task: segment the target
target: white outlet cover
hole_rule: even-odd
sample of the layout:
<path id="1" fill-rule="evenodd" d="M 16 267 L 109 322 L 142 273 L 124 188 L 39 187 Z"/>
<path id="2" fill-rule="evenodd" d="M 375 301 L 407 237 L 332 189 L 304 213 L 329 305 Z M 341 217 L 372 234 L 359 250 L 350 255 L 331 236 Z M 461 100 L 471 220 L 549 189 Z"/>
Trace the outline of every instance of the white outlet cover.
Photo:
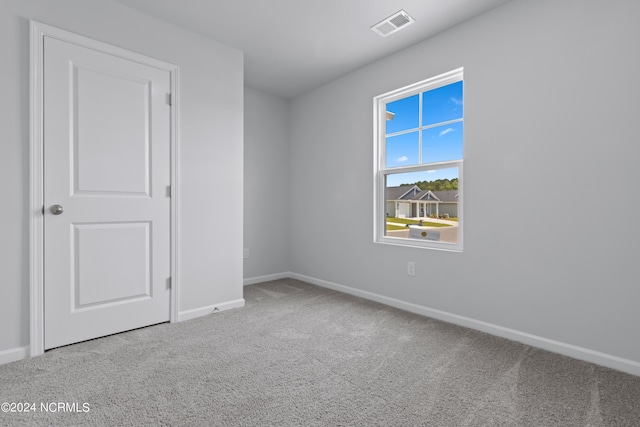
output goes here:
<path id="1" fill-rule="evenodd" d="M 407 264 L 407 275 L 411 276 L 415 276 L 415 262 L 409 261 Z"/>

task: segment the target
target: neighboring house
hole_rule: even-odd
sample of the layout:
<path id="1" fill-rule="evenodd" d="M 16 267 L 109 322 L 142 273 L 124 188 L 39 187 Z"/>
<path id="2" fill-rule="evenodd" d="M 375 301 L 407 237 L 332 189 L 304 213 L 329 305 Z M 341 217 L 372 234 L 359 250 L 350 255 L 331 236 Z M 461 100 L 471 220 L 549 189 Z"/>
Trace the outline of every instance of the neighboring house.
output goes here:
<path id="1" fill-rule="evenodd" d="M 422 190 L 416 185 L 403 185 L 395 187 L 387 187 L 385 196 L 386 202 L 386 215 L 389 217 L 398 217 L 402 218 L 411 217 L 428 217 L 431 215 L 435 215 L 439 217 L 446 214 L 450 217 L 458 217 L 458 190 L 446 191 L 440 191 Z"/>
<path id="2" fill-rule="evenodd" d="M 403 186 L 392 187 L 388 187 L 385 189 L 386 211 L 387 217 L 411 217 L 411 207 L 412 203 L 410 201 L 414 196 L 422 191 L 420 188 L 415 185 L 401 185 Z"/>

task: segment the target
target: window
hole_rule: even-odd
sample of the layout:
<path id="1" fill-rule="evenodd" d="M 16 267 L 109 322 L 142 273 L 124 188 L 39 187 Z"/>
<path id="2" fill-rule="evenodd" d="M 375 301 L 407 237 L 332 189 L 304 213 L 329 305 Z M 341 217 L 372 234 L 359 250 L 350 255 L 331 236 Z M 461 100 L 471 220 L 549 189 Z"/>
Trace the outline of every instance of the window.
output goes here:
<path id="1" fill-rule="evenodd" d="M 462 251 L 463 209 L 463 98 L 463 68 L 378 96 L 374 98 L 374 173 L 375 177 L 374 210 L 375 242 L 458 251 Z"/>

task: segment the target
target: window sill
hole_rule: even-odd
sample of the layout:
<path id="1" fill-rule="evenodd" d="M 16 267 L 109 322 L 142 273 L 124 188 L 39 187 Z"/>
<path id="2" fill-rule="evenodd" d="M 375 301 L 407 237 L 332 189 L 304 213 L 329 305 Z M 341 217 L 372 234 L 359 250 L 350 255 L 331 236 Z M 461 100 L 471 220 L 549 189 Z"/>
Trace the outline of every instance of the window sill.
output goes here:
<path id="1" fill-rule="evenodd" d="M 413 239 L 401 238 L 397 238 L 385 236 L 376 239 L 373 243 L 380 244 L 421 249 L 428 249 L 441 251 L 462 253 L 463 251 L 462 243 L 431 242 Z"/>

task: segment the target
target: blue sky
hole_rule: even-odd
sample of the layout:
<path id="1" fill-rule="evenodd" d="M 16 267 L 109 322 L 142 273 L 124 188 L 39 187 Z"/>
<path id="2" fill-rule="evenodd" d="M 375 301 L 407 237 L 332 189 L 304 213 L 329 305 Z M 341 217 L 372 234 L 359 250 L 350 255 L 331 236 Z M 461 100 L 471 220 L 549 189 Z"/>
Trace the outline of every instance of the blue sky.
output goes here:
<path id="1" fill-rule="evenodd" d="M 386 123 L 386 134 L 389 134 L 405 130 L 416 128 L 419 126 L 419 94 L 418 94 L 386 104 L 386 110 L 395 113 L 393 120 L 388 120 Z"/>
<path id="2" fill-rule="evenodd" d="M 455 119 L 462 118 L 463 112 L 463 82 L 461 81 L 423 93 L 423 126 Z"/>
<path id="3" fill-rule="evenodd" d="M 419 159 L 420 148 L 419 143 L 419 129 L 420 124 L 419 109 L 420 93 L 388 104 L 386 110 L 395 113 L 394 119 L 386 121 L 386 135 L 414 129 L 415 131 L 386 138 L 386 167 L 396 167 L 450 160 L 462 159 L 463 131 L 462 122 L 453 123 L 422 130 L 423 145 L 422 150 L 422 159 Z M 463 118 L 463 83 L 461 81 L 423 93 L 423 109 L 422 126 L 427 126 L 443 122 Z"/>

